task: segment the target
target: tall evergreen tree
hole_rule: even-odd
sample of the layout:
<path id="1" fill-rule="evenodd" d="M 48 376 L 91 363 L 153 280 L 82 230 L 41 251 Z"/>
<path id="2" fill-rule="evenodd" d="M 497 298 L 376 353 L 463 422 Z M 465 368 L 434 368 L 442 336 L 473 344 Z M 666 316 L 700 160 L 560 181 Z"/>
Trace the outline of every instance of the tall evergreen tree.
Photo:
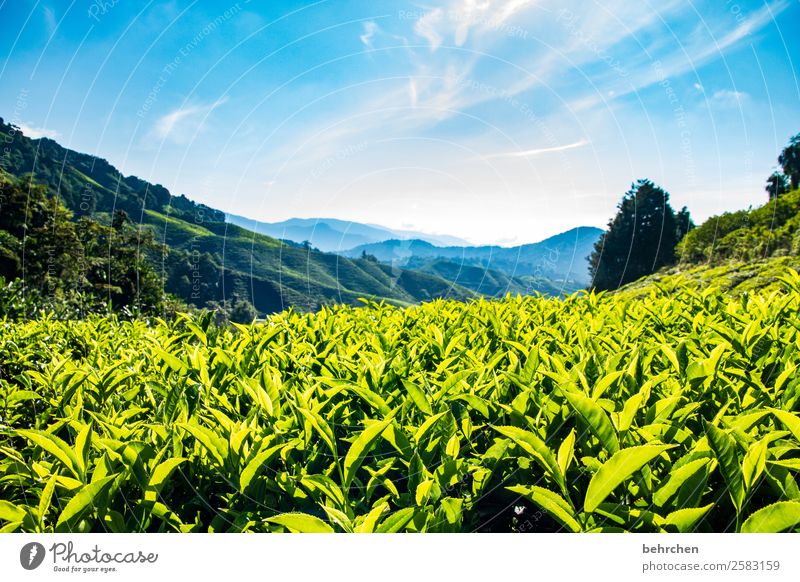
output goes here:
<path id="1" fill-rule="evenodd" d="M 618 214 L 609 222 L 607 231 L 599 238 L 589 259 L 594 288 L 598 290 L 614 289 L 649 274 L 675 261 L 675 245 L 693 225 L 688 211 L 684 208 L 677 217 L 669 202 L 669 194 L 644 178 L 633 184 L 618 206 Z"/>
<path id="2" fill-rule="evenodd" d="M 797 189 L 800 185 L 800 133 L 792 137 L 789 143 L 779 156 L 778 160 L 783 170 L 783 173 L 789 178 L 790 184 L 792 190 Z"/>
<path id="3" fill-rule="evenodd" d="M 770 202 L 790 190 L 790 185 L 786 176 L 778 172 L 775 172 L 768 177 L 765 189 L 768 194 Z"/>

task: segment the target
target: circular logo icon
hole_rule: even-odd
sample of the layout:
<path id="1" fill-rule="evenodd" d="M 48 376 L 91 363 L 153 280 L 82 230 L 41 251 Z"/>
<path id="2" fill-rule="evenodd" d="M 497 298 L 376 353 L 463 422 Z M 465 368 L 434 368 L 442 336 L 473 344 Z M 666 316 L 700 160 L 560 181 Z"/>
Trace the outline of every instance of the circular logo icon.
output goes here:
<path id="1" fill-rule="evenodd" d="M 20 562 L 23 568 L 27 570 L 33 570 L 41 565 L 45 557 L 45 549 L 43 545 L 37 542 L 30 542 L 23 546 L 20 552 Z"/>

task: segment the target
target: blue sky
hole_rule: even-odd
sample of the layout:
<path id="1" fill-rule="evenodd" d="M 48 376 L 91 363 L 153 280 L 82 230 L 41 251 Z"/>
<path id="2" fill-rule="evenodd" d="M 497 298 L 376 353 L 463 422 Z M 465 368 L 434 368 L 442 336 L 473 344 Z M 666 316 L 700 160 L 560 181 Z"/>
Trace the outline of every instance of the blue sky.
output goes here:
<path id="1" fill-rule="evenodd" d="M 70 148 L 102 156 L 121 169 L 223 210 L 267 221 L 324 216 L 455 235 L 477 243 L 515 244 L 534 241 L 578 225 L 604 226 L 632 181 L 646 176 L 669 190 L 674 207 L 688 206 L 696 219 L 764 202 L 764 181 L 789 137 L 800 131 L 799 1 L 704 0 L 700 1 L 457 0 L 416 4 L 382 0 L 366 2 L 210 2 L 50 1 L 0 0 L 0 54 L 0 115 L 34 136 L 49 135 Z"/>

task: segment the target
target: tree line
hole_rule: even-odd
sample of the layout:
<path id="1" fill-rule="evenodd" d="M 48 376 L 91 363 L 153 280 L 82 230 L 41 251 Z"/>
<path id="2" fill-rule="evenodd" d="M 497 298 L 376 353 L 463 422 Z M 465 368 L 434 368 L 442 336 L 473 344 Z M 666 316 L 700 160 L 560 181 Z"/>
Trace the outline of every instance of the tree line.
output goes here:
<path id="1" fill-rule="evenodd" d="M 670 204 L 668 192 L 647 179 L 642 179 L 632 184 L 618 205 L 616 214 L 609 222 L 606 231 L 595 244 L 592 254 L 588 257 L 593 289 L 600 291 L 616 289 L 626 284 L 653 273 L 666 266 L 675 264 L 681 258 L 678 249 L 682 248 L 689 253 L 689 260 L 710 259 L 708 245 L 704 246 L 702 253 L 696 249 L 698 237 L 694 237 L 689 245 L 678 246 L 695 227 L 687 207 L 676 212 Z M 767 178 L 766 188 L 769 201 L 774 201 L 797 188 L 800 183 L 800 134 L 794 135 L 777 159 L 782 171 L 776 171 Z M 775 238 L 774 233 L 761 233 L 756 235 L 757 241 L 753 241 L 753 231 L 749 228 L 746 243 L 766 252 Z M 793 204 L 784 204 L 791 215 Z"/>

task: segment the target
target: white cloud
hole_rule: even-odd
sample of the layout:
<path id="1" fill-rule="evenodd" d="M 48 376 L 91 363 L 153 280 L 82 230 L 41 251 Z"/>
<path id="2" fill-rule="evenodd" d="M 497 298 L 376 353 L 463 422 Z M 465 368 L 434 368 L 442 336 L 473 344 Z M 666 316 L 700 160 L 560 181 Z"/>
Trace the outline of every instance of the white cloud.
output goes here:
<path id="1" fill-rule="evenodd" d="M 213 110 L 227 102 L 228 98 L 224 97 L 209 104 L 185 105 L 159 118 L 154 127 L 154 133 L 159 139 L 180 142 L 190 138 L 201 129 L 207 118 Z"/>
<path id="2" fill-rule="evenodd" d="M 446 9 L 438 8 L 428 12 L 418 19 L 415 26 L 415 33 L 429 41 L 432 50 L 438 48 L 446 37 L 452 36 L 455 46 L 465 46 L 471 35 L 480 37 L 493 32 L 501 34 L 505 31 L 497 30 L 507 26 L 506 22 L 525 7 L 533 4 L 535 0 L 455 0 Z"/>
<path id="3" fill-rule="evenodd" d="M 775 16 L 790 6 L 786 0 L 776 0 L 751 13 L 728 33 L 709 29 L 709 23 L 704 21 L 695 25 L 694 29 L 682 34 L 682 42 L 678 49 L 667 52 L 656 61 L 646 54 L 639 56 L 637 62 L 626 66 L 628 75 L 616 79 L 616 98 L 637 92 L 666 79 L 673 79 L 697 70 L 708 63 L 718 60 L 724 61 L 728 52 L 737 48 L 753 34 L 772 21 Z M 573 111 L 592 108 L 604 103 L 596 94 L 577 98 Z M 670 10 L 675 7 L 670 3 Z"/>
<path id="4" fill-rule="evenodd" d="M 373 21 L 368 21 L 363 23 L 363 34 L 359 37 L 361 41 L 364 45 L 370 49 L 372 49 L 372 39 L 379 30 L 379 26 Z"/>
<path id="5" fill-rule="evenodd" d="M 48 36 L 52 36 L 55 32 L 57 28 L 57 23 L 54 11 L 49 7 L 45 6 L 43 9 L 46 27 L 47 27 Z"/>
<path id="6" fill-rule="evenodd" d="M 467 40 L 470 28 L 483 19 L 482 14 L 486 12 L 490 7 L 490 3 L 488 0 L 480 3 L 476 0 L 464 0 L 460 7 L 450 9 L 449 16 L 456 24 L 454 43 L 458 46 L 463 46 Z"/>
<path id="7" fill-rule="evenodd" d="M 438 32 L 436 27 L 443 19 L 443 12 L 441 8 L 436 9 L 426 13 L 416 21 L 414 28 L 416 34 L 428 41 L 431 51 L 435 51 L 442 43 L 442 37 Z"/>
<path id="8" fill-rule="evenodd" d="M 23 134 L 32 139 L 38 139 L 44 137 L 55 139 L 60 135 L 57 131 L 44 128 L 39 128 L 27 123 L 19 123 L 18 127 L 22 130 Z"/>
<path id="9" fill-rule="evenodd" d="M 555 146 L 551 147 L 501 153 L 484 156 L 483 159 L 504 158 L 524 158 L 537 157 L 545 154 L 561 152 L 586 146 L 590 143 L 585 137 L 576 142 L 559 146 Z"/>
<path id="10" fill-rule="evenodd" d="M 511 16 L 520 11 L 520 10 L 533 3 L 534 0 L 509 0 L 497 11 L 496 15 L 489 20 L 490 26 L 499 26 L 505 23 Z"/>
<path id="11" fill-rule="evenodd" d="M 749 98 L 748 94 L 743 92 L 732 90 L 719 90 L 714 93 L 710 100 L 710 104 L 724 108 L 738 108 L 742 106 L 745 101 Z"/>
<path id="12" fill-rule="evenodd" d="M 412 107 L 417 107 L 418 97 L 417 85 L 414 78 L 409 78 L 409 94 L 410 102 Z"/>

